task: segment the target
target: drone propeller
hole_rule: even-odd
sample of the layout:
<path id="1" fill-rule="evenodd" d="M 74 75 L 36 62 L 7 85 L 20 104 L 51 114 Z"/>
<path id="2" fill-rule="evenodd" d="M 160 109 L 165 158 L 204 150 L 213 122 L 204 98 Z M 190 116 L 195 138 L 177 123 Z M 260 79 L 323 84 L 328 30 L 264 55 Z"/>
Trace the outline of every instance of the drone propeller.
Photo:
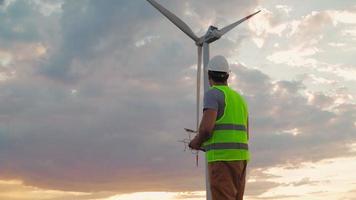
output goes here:
<path id="1" fill-rule="evenodd" d="M 154 0 L 146 0 L 159 11 L 165 16 L 174 24 L 181 30 L 185 33 L 192 39 L 196 42 L 197 42 L 199 38 L 196 36 L 189 26 L 175 15 L 158 3 Z"/>
<path id="2" fill-rule="evenodd" d="M 240 20 L 233 23 L 219 30 L 220 36 L 224 35 L 225 34 L 234 28 L 241 23 L 247 20 L 253 16 L 259 13 L 261 10 L 258 11 L 241 19 Z"/>
<path id="3" fill-rule="evenodd" d="M 184 129 L 185 131 L 189 133 L 197 133 L 197 131 L 191 129 L 185 128 Z"/>

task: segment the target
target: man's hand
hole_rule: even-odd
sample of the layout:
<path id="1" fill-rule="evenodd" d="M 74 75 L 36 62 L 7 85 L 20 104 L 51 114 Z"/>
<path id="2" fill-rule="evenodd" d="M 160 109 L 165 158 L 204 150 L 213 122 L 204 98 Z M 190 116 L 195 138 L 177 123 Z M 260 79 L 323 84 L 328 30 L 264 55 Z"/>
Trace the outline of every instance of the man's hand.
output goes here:
<path id="1" fill-rule="evenodd" d="M 190 141 L 189 146 L 191 149 L 196 150 L 202 150 L 201 147 L 201 142 L 200 142 L 198 137 L 196 137 L 198 136 L 194 137 L 194 139 Z"/>
<path id="2" fill-rule="evenodd" d="M 202 143 L 209 139 L 211 134 L 213 131 L 215 125 L 215 121 L 217 117 L 217 111 L 213 109 L 205 109 L 203 113 L 202 120 L 200 124 L 199 130 L 198 133 L 193 140 L 189 143 L 189 147 L 192 149 L 196 150 L 200 150 L 204 151 L 201 147 Z"/>

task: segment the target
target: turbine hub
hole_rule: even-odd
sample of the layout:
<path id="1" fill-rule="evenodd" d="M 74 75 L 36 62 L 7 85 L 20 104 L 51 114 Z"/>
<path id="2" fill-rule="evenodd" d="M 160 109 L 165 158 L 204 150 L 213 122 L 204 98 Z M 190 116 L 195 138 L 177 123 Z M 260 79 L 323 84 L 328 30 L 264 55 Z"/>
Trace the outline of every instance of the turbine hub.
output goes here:
<path id="1" fill-rule="evenodd" d="M 220 32 L 217 27 L 211 26 L 210 26 L 207 32 L 204 37 L 204 42 L 210 43 L 215 41 L 219 39 L 221 36 Z"/>

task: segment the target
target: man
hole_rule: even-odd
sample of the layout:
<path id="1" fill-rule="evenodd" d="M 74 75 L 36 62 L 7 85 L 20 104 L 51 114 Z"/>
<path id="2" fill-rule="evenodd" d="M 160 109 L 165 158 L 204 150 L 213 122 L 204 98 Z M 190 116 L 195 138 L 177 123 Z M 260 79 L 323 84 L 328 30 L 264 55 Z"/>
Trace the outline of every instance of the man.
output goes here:
<path id="1" fill-rule="evenodd" d="M 247 105 L 244 99 L 235 91 L 228 86 L 227 81 L 230 72 L 228 63 L 223 56 L 215 56 L 210 61 L 208 65 L 208 70 L 210 89 L 204 95 L 204 103 L 203 116 L 200 124 L 199 131 L 195 138 L 190 142 L 189 147 L 196 150 L 205 150 L 208 162 L 209 180 L 213 200 L 243 200 L 247 162 L 250 158 L 248 147 L 249 134 L 248 131 L 248 114 Z"/>

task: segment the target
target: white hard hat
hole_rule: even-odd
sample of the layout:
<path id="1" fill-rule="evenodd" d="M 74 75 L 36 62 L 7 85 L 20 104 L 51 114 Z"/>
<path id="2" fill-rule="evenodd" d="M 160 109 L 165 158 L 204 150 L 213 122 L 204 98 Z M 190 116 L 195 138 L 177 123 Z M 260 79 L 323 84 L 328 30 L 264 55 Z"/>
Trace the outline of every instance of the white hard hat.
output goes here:
<path id="1" fill-rule="evenodd" d="M 209 61 L 207 69 L 209 71 L 213 71 L 224 72 L 229 73 L 230 72 L 229 65 L 225 57 L 220 55 L 216 55 L 218 56 L 215 56 Z"/>

